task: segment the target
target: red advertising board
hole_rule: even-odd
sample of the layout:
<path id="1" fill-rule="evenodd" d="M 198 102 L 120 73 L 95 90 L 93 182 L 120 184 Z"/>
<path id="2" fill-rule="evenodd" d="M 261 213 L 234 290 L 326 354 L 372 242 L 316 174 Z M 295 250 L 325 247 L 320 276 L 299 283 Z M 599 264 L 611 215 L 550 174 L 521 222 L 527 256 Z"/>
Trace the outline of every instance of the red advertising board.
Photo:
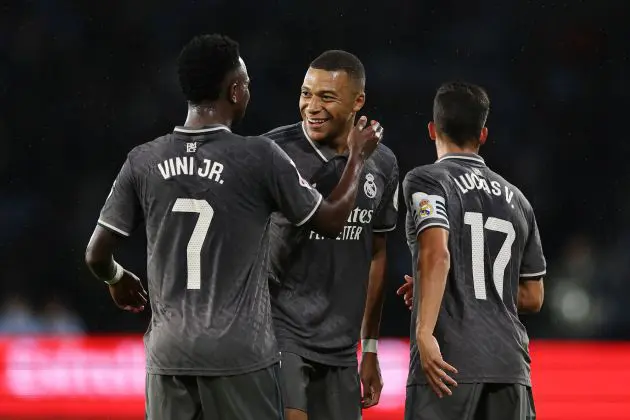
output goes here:
<path id="1" fill-rule="evenodd" d="M 0 338 L 0 419 L 142 419 L 144 411 L 144 354 L 141 336 L 122 337 L 42 337 Z M 531 344 L 534 395 L 539 419 L 552 420 L 587 418 L 613 420 L 630 419 L 630 343 L 564 342 L 539 341 Z M 379 406 L 365 411 L 364 420 L 403 419 L 403 413 L 408 359 L 408 344 L 406 340 L 388 339 L 381 341 L 379 349 L 382 374 L 385 385 Z"/>

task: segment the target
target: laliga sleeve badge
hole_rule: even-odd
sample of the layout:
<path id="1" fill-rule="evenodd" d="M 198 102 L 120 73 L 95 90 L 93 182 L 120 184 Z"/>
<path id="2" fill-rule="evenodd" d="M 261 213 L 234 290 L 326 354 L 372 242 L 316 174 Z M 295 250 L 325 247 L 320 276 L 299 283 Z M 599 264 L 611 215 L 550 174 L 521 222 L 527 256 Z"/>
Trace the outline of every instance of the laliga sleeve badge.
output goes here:
<path id="1" fill-rule="evenodd" d="M 421 218 L 425 218 L 431 216 L 433 213 L 433 207 L 428 199 L 424 199 L 419 202 L 418 207 L 418 211 L 419 215 Z"/>

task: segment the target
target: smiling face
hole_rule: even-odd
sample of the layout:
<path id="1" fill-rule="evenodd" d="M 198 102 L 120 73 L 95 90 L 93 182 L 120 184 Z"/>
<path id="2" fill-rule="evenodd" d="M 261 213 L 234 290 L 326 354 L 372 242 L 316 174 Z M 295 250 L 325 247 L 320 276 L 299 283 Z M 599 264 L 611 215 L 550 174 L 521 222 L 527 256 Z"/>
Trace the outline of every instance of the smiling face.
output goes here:
<path id="1" fill-rule="evenodd" d="M 305 76 L 301 91 L 299 106 L 304 126 L 309 137 L 314 141 L 320 142 L 335 139 L 346 133 L 347 128 L 352 126 L 356 114 L 362 107 L 365 101 L 365 95 L 362 88 L 343 70 L 331 71 L 309 68 Z"/>

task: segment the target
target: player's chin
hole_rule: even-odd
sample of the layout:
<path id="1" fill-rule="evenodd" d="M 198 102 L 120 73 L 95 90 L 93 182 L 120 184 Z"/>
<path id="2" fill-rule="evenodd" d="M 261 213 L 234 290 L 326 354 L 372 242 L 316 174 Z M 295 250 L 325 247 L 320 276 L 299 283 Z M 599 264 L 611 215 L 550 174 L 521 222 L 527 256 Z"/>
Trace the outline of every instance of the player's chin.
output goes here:
<path id="1" fill-rule="evenodd" d="M 330 128 L 331 123 L 329 119 L 323 120 L 315 120 L 305 119 L 304 123 L 308 136 L 314 141 L 322 141 L 330 136 L 331 126 Z"/>

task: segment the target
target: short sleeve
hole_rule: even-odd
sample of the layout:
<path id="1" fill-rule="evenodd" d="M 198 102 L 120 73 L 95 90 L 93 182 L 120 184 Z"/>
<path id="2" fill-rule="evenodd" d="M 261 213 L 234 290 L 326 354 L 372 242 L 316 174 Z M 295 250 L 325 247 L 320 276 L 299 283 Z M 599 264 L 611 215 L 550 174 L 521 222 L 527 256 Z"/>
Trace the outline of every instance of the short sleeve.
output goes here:
<path id="1" fill-rule="evenodd" d="M 315 213 L 322 201 L 322 195 L 307 182 L 300 174 L 295 164 L 291 159 L 278 145 L 273 142 L 269 141 L 271 149 L 271 155 L 268 161 L 268 166 L 267 187 L 278 210 L 292 223 L 298 227 L 308 222 Z"/>
<path id="2" fill-rule="evenodd" d="M 125 236 L 130 236 L 131 232 L 140 224 L 143 218 L 141 206 L 136 192 L 130 160 L 127 158 L 114 182 L 110 192 L 101 211 L 98 224 L 107 229 L 117 234 Z"/>
<path id="3" fill-rule="evenodd" d="M 431 227 L 440 227 L 449 230 L 450 226 L 448 218 L 447 205 L 447 196 L 443 188 L 438 181 L 425 171 L 415 169 L 408 173 L 403 183 L 403 193 L 408 212 L 412 215 L 414 222 L 417 235 L 425 229 Z"/>
<path id="4" fill-rule="evenodd" d="M 398 218 L 399 172 L 397 164 L 395 164 L 391 174 L 389 174 L 389 181 L 378 207 L 374 223 L 373 224 L 373 232 L 380 233 L 389 232 L 395 230 Z"/>
<path id="5" fill-rule="evenodd" d="M 532 209 L 530 217 L 530 231 L 526 242 L 520 269 L 520 280 L 530 280 L 542 278 L 546 273 L 546 262 L 543 251 L 539 232 L 536 220 Z"/>

